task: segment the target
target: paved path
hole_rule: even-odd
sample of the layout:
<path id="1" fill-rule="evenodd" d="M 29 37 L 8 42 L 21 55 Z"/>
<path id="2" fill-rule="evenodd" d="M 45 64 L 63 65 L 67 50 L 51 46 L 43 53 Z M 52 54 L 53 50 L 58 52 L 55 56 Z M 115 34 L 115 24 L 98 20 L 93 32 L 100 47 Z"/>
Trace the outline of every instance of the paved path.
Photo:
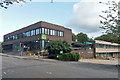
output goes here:
<path id="1" fill-rule="evenodd" d="M 112 60 L 108 60 L 96 59 L 82 59 L 78 60 L 81 62 L 90 63 L 101 64 L 114 65 L 118 65 L 118 59 Z"/>

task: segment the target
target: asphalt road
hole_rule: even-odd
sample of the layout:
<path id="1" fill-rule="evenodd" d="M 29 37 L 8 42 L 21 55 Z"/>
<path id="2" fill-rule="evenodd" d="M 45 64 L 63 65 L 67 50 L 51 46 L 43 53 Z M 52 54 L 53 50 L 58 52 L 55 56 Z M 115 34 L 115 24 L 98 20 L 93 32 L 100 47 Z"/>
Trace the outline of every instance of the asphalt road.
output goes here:
<path id="1" fill-rule="evenodd" d="M 89 63 L 73 62 L 69 62 L 53 61 L 44 61 L 28 60 L 20 59 L 9 57 L 4 57 L 3 55 L 2 60 L 2 75 L 0 75 L 1 76 L 4 78 L 118 78 L 118 70 L 116 66 L 108 65 L 93 64 Z"/>

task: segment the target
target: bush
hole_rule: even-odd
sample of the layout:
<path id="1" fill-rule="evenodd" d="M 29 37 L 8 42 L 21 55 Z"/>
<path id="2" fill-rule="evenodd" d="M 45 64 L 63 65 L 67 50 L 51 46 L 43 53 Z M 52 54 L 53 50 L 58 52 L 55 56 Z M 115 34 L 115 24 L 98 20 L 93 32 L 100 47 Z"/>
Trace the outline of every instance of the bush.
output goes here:
<path id="1" fill-rule="evenodd" d="M 56 41 L 49 42 L 45 48 L 47 51 L 48 49 L 49 54 L 60 54 L 60 51 L 63 51 L 63 53 L 67 53 L 72 51 L 71 45 L 67 42 L 65 41 L 60 40 L 56 40 Z"/>
<path id="2" fill-rule="evenodd" d="M 79 54 L 74 52 L 69 52 L 71 53 L 65 53 L 61 55 L 59 55 L 59 60 L 64 61 L 78 61 L 79 59 Z"/>

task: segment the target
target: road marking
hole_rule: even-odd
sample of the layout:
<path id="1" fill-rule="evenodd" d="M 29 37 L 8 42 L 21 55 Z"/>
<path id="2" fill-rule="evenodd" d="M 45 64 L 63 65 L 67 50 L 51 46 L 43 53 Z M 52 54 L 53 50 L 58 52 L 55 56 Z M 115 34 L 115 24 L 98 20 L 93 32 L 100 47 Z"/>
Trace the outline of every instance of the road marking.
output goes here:
<path id="1" fill-rule="evenodd" d="M 52 74 L 52 72 L 45 72 L 48 74 Z"/>
<path id="2" fill-rule="evenodd" d="M 3 74 L 6 74 L 6 72 L 3 72 Z"/>

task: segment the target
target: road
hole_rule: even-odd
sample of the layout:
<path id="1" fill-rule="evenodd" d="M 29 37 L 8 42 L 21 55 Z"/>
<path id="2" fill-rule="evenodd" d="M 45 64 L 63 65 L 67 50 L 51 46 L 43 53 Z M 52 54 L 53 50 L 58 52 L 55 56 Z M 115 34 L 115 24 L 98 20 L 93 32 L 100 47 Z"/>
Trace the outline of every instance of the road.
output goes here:
<path id="1" fill-rule="evenodd" d="M 2 75 L 0 75 L 4 78 L 118 78 L 118 70 L 116 66 L 103 65 L 97 64 L 86 63 L 76 62 L 69 62 L 53 61 L 44 61 L 30 60 L 20 59 L 9 57 L 4 57 L 3 55 L 2 60 Z"/>

